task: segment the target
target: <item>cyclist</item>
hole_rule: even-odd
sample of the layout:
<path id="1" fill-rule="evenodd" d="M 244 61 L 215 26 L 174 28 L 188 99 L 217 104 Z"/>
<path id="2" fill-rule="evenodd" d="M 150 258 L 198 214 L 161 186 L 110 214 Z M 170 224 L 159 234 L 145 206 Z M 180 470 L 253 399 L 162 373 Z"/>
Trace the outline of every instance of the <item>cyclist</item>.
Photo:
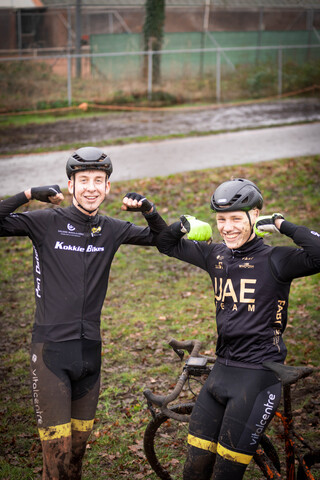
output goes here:
<path id="1" fill-rule="evenodd" d="M 208 272 L 214 288 L 218 337 L 216 348 L 217 361 L 199 395 L 191 416 L 188 439 L 188 454 L 184 469 L 184 480 L 241 480 L 257 447 L 260 437 L 273 417 L 280 400 L 281 384 L 275 374 L 262 365 L 267 361 L 283 363 L 286 357 L 286 348 L 282 337 L 287 321 L 288 300 L 291 281 L 295 278 L 314 274 L 320 271 L 320 234 L 305 227 L 292 224 L 280 214 L 258 217 L 264 201 L 259 188 L 249 180 L 238 178 L 222 183 L 214 192 L 211 199 L 211 207 L 216 213 L 216 224 L 224 243 L 210 243 L 200 240 L 207 239 L 211 226 L 190 216 L 182 216 L 180 221 L 163 230 L 157 237 L 157 246 L 161 252 L 192 264 Z M 266 245 L 260 236 L 276 231 L 289 237 L 301 248 L 287 247 L 273 247 Z M 189 239 L 182 239 L 185 232 L 189 232 Z"/>
<path id="2" fill-rule="evenodd" d="M 141 211 L 150 225 L 146 228 L 137 226 L 131 223 L 98 214 L 99 207 L 110 191 L 110 177 L 113 168 L 110 158 L 99 149 L 89 146 L 76 150 L 67 161 L 68 189 L 73 198 L 71 206 L 64 208 L 50 208 L 20 213 L 12 213 L 20 206 L 33 199 L 58 205 L 64 199 L 58 185 L 31 188 L 0 202 L 0 236 L 28 236 L 32 240 L 34 256 L 34 275 L 36 308 L 31 350 L 31 379 L 33 403 L 43 452 L 43 479 L 80 479 L 86 444 L 93 426 L 99 392 L 101 355 L 100 314 L 107 289 L 110 266 L 114 256 L 121 244 L 154 245 L 154 235 L 166 225 L 151 202 L 137 193 L 126 194 L 121 209 Z"/>

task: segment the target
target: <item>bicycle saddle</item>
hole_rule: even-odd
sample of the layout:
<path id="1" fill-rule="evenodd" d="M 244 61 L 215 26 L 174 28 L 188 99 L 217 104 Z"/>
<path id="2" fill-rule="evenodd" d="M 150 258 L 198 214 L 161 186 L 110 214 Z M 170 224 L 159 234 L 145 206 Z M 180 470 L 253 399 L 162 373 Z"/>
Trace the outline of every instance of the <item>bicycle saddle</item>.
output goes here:
<path id="1" fill-rule="evenodd" d="M 275 372 L 281 381 L 283 385 L 288 385 L 292 384 L 296 382 L 300 379 L 308 376 L 313 373 L 314 369 L 310 367 L 301 367 L 289 366 L 274 362 L 263 362 L 263 366 Z"/>

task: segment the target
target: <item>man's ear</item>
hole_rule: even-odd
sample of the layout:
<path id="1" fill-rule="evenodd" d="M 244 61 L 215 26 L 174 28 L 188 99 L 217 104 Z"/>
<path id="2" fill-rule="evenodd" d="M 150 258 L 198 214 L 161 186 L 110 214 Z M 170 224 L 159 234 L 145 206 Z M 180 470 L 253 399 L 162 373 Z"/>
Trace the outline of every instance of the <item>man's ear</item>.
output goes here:
<path id="1" fill-rule="evenodd" d="M 251 214 L 252 224 L 254 224 L 259 216 L 260 214 L 260 210 L 257 208 L 255 208 L 251 210 Z"/>
<path id="2" fill-rule="evenodd" d="M 109 194 L 111 187 L 111 183 L 108 179 L 106 182 L 106 189 L 105 191 L 107 196 Z"/>
<path id="3" fill-rule="evenodd" d="M 71 179 L 68 180 L 68 190 L 71 195 L 73 194 L 73 186 L 74 182 L 73 184 L 74 180 L 72 176 Z"/>

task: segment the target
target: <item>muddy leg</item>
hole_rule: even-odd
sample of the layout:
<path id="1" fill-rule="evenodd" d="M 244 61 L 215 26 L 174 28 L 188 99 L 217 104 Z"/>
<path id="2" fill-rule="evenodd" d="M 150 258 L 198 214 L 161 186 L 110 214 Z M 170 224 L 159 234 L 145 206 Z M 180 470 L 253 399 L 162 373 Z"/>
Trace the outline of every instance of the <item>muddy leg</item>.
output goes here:
<path id="1" fill-rule="evenodd" d="M 72 453 L 70 461 L 69 474 L 69 480 L 81 480 L 83 458 L 86 450 L 87 441 L 90 435 L 91 431 L 82 432 L 72 430 Z"/>
<path id="2" fill-rule="evenodd" d="M 42 480 L 68 480 L 69 478 L 68 471 L 69 473 L 69 465 L 71 457 L 71 436 L 56 439 L 48 440 L 42 440 L 43 462 L 43 471 Z"/>
<path id="3" fill-rule="evenodd" d="M 219 455 L 217 455 L 213 476 L 213 480 L 242 480 L 247 466 L 246 464 L 242 464 L 237 462 L 226 459 Z"/>
<path id="4" fill-rule="evenodd" d="M 210 480 L 215 462 L 216 454 L 213 453 L 207 450 L 203 450 L 193 446 L 188 445 L 188 450 L 187 459 L 184 468 L 183 476 L 183 480 Z"/>

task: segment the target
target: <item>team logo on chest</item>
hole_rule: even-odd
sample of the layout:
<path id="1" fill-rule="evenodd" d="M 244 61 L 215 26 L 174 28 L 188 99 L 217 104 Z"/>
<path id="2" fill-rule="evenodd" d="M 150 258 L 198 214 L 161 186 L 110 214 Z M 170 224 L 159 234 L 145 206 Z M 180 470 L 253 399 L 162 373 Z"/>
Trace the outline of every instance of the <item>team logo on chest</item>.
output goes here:
<path id="1" fill-rule="evenodd" d="M 241 264 L 240 263 L 239 268 L 252 269 L 254 268 L 254 265 L 252 265 L 247 262 L 243 263 L 245 264 Z"/>
<path id="2" fill-rule="evenodd" d="M 217 269 L 222 270 L 224 268 L 223 263 L 224 262 L 219 261 L 218 263 L 214 265 L 214 268 Z"/>
<path id="3" fill-rule="evenodd" d="M 76 227 L 70 223 L 67 223 L 66 229 L 64 230 L 59 229 L 58 232 L 59 234 L 64 236 L 79 237 L 83 236 L 85 234 L 82 232 L 76 231 Z"/>
<path id="4" fill-rule="evenodd" d="M 222 270 L 224 269 L 224 266 L 222 261 L 224 258 L 224 256 L 222 255 L 218 255 L 216 256 L 217 262 L 214 266 L 215 269 Z"/>
<path id="5" fill-rule="evenodd" d="M 92 236 L 97 235 L 99 235 L 100 234 L 102 229 L 101 230 L 101 226 L 97 227 L 92 227 L 91 230 L 91 234 Z"/>
<path id="6" fill-rule="evenodd" d="M 230 278 L 224 279 L 215 277 L 214 281 L 215 301 L 217 305 L 219 303 L 221 309 L 224 309 L 226 301 L 234 303 L 232 310 L 238 310 L 238 304 L 248 304 L 248 311 L 255 311 L 255 294 L 257 279 L 240 279 L 239 285 L 235 286 Z"/>

